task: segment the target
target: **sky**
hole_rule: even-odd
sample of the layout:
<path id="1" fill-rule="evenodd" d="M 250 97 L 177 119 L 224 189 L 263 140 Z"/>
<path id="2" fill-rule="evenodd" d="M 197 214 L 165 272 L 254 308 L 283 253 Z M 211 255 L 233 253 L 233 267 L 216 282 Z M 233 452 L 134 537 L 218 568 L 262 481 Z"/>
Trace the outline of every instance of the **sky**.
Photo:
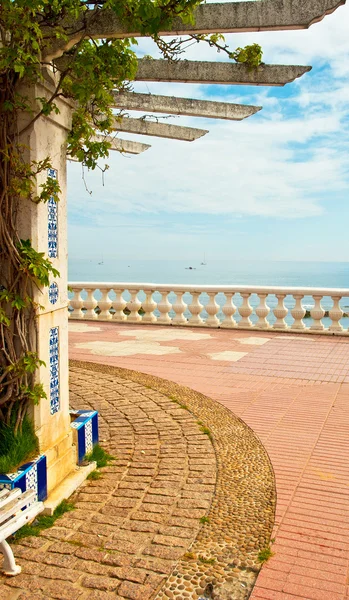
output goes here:
<path id="1" fill-rule="evenodd" d="M 100 170 L 82 172 L 81 164 L 68 163 L 68 208 L 69 254 L 71 259 L 96 257 L 126 259 L 200 260 L 204 251 L 208 260 L 296 260 L 349 262 L 349 3 L 308 30 L 225 35 L 231 49 L 256 42 L 262 46 L 264 63 L 275 64 L 313 65 L 312 71 L 284 88 L 135 82 L 134 91 L 264 106 L 263 111 L 241 122 L 185 117 L 174 117 L 165 121 L 210 130 L 207 135 L 192 143 L 123 133 L 119 137 L 151 144 L 151 148 L 140 155 L 123 155 L 113 151 L 108 159 L 109 169 L 103 176 Z M 203 43 L 187 50 L 185 58 L 193 60 L 228 60 Z M 151 54 L 156 58 L 156 51 L 149 39 L 139 42 L 137 55 Z M 141 113 L 130 114 L 139 118 Z"/>

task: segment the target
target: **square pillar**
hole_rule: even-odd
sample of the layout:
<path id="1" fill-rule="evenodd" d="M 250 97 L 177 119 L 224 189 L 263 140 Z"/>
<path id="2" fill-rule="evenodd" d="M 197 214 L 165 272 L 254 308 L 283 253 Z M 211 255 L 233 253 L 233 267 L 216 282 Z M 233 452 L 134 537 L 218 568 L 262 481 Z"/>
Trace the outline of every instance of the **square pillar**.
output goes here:
<path id="1" fill-rule="evenodd" d="M 39 441 L 40 453 L 46 454 L 48 471 L 48 494 L 75 469 L 75 451 L 70 423 L 68 384 L 68 338 L 67 255 L 67 211 L 66 188 L 66 141 L 71 125 L 72 105 L 66 99 L 58 98 L 55 102 L 59 111 L 58 115 L 53 112 L 47 117 L 42 116 L 29 126 L 20 137 L 20 141 L 24 146 L 24 155 L 26 162 L 41 161 L 49 157 L 53 168 L 40 173 L 37 178 L 37 194 L 40 194 L 40 185 L 49 177 L 57 178 L 61 191 L 57 203 L 52 196 L 48 202 L 36 204 L 24 198 L 21 202 L 18 218 L 18 229 L 21 239 L 30 239 L 33 247 L 39 252 L 44 252 L 61 275 L 51 279 L 49 288 L 34 289 L 34 299 L 38 306 L 32 332 L 36 339 L 38 356 L 47 365 L 39 368 L 37 380 L 43 384 L 47 397 L 36 406 L 31 406 L 31 415 Z M 35 98 L 42 97 L 49 99 L 55 88 L 57 78 L 51 71 L 45 71 L 44 81 L 27 89 L 23 86 L 21 92 L 29 98 L 36 115 L 40 109 L 40 104 Z M 20 132 L 29 124 L 33 116 L 24 112 L 19 119 L 18 128 Z"/>

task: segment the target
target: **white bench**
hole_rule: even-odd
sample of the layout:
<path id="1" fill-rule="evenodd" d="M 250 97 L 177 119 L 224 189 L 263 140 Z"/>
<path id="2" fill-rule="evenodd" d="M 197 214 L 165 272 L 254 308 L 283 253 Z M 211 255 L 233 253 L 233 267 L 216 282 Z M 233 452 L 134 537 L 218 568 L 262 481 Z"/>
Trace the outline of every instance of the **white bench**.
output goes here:
<path id="1" fill-rule="evenodd" d="M 21 567 L 17 565 L 12 551 L 9 545 L 6 541 L 8 537 L 17 531 L 24 525 L 32 520 L 42 511 L 44 507 L 43 503 L 36 500 L 36 492 L 31 490 L 22 493 L 22 489 L 15 488 L 12 490 L 4 489 L 0 490 L 0 552 L 4 555 L 4 559 L 2 569 L 5 575 L 15 576 L 21 572 Z"/>

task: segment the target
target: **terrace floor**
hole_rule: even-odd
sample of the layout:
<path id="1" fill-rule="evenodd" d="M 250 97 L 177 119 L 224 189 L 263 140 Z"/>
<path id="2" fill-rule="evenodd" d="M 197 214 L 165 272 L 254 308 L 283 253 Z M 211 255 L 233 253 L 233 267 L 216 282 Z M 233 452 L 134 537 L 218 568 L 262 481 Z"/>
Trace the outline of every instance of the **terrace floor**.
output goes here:
<path id="1" fill-rule="evenodd" d="M 260 599 L 271 600 L 343 600 L 349 598 L 349 342 L 346 338 L 310 335 L 295 335 L 279 333 L 197 329 L 74 321 L 70 323 L 70 358 L 121 367 L 160 377 L 189 387 L 210 397 L 226 407 L 250 426 L 262 442 L 270 457 L 276 476 L 277 502 L 273 550 L 275 554 L 262 569 L 251 596 L 252 600 Z"/>

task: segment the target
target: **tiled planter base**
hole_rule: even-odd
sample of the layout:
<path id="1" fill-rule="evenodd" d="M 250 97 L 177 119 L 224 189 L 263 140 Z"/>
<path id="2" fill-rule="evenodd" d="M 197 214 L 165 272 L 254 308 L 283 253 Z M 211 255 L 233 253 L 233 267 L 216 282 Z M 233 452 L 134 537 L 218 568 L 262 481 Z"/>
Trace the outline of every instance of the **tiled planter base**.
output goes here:
<path id="1" fill-rule="evenodd" d="M 98 411 L 78 410 L 76 411 L 70 411 L 72 420 L 71 425 L 74 431 L 74 439 L 77 449 L 77 463 L 81 464 L 86 454 L 92 452 L 93 448 L 98 442 Z"/>
<path id="2" fill-rule="evenodd" d="M 36 459 L 21 466 L 17 472 L 8 474 L 0 474 L 0 489 L 7 488 L 7 489 L 20 488 L 24 492 L 28 490 L 34 490 L 37 494 L 37 500 L 42 501 L 46 500 L 47 496 L 47 465 L 46 456 L 42 455 Z"/>

